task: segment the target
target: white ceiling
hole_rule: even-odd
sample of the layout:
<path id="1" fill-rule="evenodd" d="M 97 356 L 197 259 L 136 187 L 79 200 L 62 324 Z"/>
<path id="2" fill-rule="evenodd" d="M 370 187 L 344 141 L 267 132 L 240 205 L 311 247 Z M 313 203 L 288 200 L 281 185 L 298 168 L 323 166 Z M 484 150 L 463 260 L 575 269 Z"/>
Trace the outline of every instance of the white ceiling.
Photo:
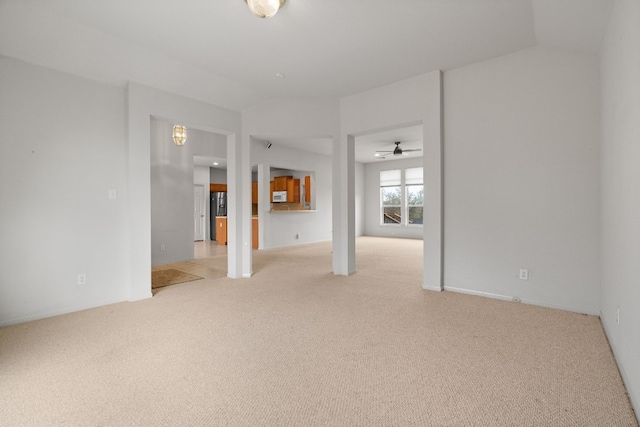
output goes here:
<path id="1" fill-rule="evenodd" d="M 243 0 L 0 0 L 0 54 L 107 83 L 124 86 L 129 80 L 240 111 L 275 98 L 290 97 L 342 97 L 435 70 L 447 70 L 510 53 L 539 44 L 598 55 L 612 0 L 289 0 L 272 19 L 259 19 L 251 14 Z M 400 135 L 383 135 L 374 139 L 381 144 L 403 139 Z M 296 144 L 300 141 L 280 141 Z"/>
<path id="2" fill-rule="evenodd" d="M 422 125 L 413 125 L 355 137 L 355 161 L 362 163 L 378 162 L 388 160 L 397 160 L 399 157 L 387 156 L 386 158 L 376 157 L 376 151 L 387 151 L 395 149 L 395 141 L 400 141 L 402 150 L 422 148 Z M 281 146 L 288 147 L 330 156 L 332 155 L 332 138 L 298 138 L 276 137 L 256 137 L 255 139 L 265 142 L 269 141 L 275 146 Z M 416 157 L 422 157 L 422 152 L 405 152 L 401 158 Z"/>

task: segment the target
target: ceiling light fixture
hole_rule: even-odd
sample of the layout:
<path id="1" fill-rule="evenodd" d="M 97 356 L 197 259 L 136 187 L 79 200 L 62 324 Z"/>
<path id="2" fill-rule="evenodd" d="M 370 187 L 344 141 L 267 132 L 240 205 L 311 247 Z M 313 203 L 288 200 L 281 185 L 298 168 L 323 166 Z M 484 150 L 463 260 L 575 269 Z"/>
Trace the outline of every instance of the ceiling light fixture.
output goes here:
<path id="1" fill-rule="evenodd" d="M 174 143 L 178 146 L 183 146 L 185 143 L 187 139 L 187 131 L 185 126 L 179 125 L 174 125 L 173 128 L 173 132 L 172 136 Z"/>
<path id="2" fill-rule="evenodd" d="M 261 18 L 269 18 L 275 15 L 278 11 L 284 4 L 286 0 L 244 0 L 253 14 Z"/>

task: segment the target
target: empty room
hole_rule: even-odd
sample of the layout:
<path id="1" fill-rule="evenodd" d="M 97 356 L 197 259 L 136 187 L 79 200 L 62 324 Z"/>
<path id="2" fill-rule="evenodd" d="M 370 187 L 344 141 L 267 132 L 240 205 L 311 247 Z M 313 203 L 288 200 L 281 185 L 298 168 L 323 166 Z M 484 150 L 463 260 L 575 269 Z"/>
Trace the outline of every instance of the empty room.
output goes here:
<path id="1" fill-rule="evenodd" d="M 637 426 L 640 407 L 640 167 L 640 2 L 633 0 L 436 0 L 432 1 L 232 0 L 188 1 L 0 0 L 0 420 L 8 426 L 76 425 L 351 426 Z"/>

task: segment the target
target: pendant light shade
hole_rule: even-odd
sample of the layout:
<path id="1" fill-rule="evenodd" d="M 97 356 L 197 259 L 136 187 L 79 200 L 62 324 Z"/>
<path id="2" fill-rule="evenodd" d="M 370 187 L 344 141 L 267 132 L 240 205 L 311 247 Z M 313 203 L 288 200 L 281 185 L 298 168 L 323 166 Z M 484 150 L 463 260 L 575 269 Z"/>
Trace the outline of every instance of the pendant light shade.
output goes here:
<path id="1" fill-rule="evenodd" d="M 185 126 L 179 125 L 174 125 L 173 130 L 173 135 L 172 135 L 174 143 L 178 146 L 183 146 L 185 143 L 187 139 L 187 131 Z"/>
<path id="2" fill-rule="evenodd" d="M 268 18 L 274 16 L 282 6 L 285 2 L 285 0 L 245 0 L 249 8 L 253 14 L 261 18 Z"/>

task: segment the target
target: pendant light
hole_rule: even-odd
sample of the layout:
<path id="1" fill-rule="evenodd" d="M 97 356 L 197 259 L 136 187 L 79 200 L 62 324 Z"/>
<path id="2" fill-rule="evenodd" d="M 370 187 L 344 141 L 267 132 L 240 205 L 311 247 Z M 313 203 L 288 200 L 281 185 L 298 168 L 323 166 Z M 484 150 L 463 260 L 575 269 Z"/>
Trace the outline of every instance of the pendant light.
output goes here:
<path id="1" fill-rule="evenodd" d="M 185 143 L 187 139 L 187 131 L 185 126 L 179 125 L 174 125 L 173 128 L 173 132 L 172 136 L 174 143 L 178 146 L 183 146 Z"/>

